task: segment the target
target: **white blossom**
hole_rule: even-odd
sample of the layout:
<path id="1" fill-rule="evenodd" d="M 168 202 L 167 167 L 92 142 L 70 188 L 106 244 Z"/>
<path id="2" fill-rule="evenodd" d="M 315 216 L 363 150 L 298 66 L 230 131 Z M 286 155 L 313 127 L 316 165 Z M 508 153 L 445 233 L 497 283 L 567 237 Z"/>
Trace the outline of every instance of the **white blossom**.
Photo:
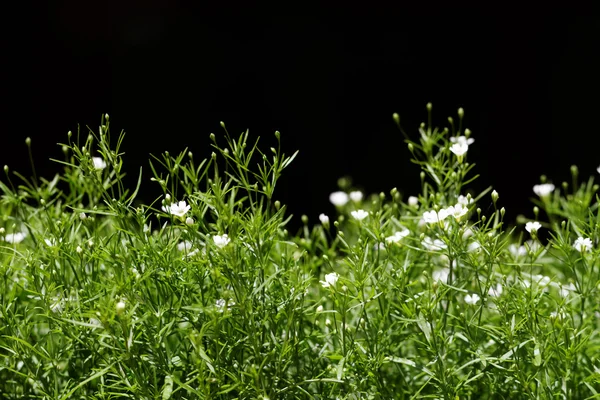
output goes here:
<path id="1" fill-rule="evenodd" d="M 323 225 L 325 225 L 329 224 L 330 221 L 328 216 L 325 214 L 321 213 L 319 216 L 319 219 Z"/>
<path id="2" fill-rule="evenodd" d="M 488 295 L 492 297 L 498 297 L 502 294 L 503 290 L 503 286 L 499 283 L 498 282 L 495 286 L 491 286 L 488 291 Z"/>
<path id="3" fill-rule="evenodd" d="M 450 206 L 447 208 L 445 210 L 448 215 L 453 216 L 456 220 L 460 220 L 462 217 L 468 213 L 468 208 L 464 207 L 461 203 L 458 203 L 454 206 Z"/>
<path id="4" fill-rule="evenodd" d="M 163 207 L 163 210 L 167 212 L 180 218 L 186 217 L 185 216 L 185 214 L 192 208 L 184 201 L 180 201 L 177 203 L 173 203 L 169 206 Z"/>
<path id="5" fill-rule="evenodd" d="M 459 136 L 457 137 L 450 137 L 450 141 L 453 143 L 464 144 L 469 145 L 473 143 L 475 139 L 471 138 L 466 138 L 466 136 Z"/>
<path id="6" fill-rule="evenodd" d="M 325 277 L 325 281 L 320 281 L 320 282 L 324 288 L 333 287 L 336 283 L 339 278 L 339 275 L 335 272 L 331 272 L 333 273 L 326 274 Z"/>
<path id="7" fill-rule="evenodd" d="M 185 222 L 187 226 L 192 226 L 194 223 L 195 222 L 193 218 L 189 217 L 187 217 Z"/>
<path id="8" fill-rule="evenodd" d="M 535 221 L 531 222 L 531 221 L 526 223 L 525 228 L 527 232 L 535 234 L 542 226 L 539 222 Z"/>
<path id="9" fill-rule="evenodd" d="M 473 198 L 472 200 L 471 196 L 467 196 L 459 195 L 457 201 L 457 203 L 463 205 L 463 206 L 467 206 L 472 203 L 473 203 Z"/>
<path id="10" fill-rule="evenodd" d="M 423 217 L 424 221 L 427 223 L 437 223 L 441 221 L 442 221 L 448 217 L 448 212 L 446 209 L 442 209 L 436 212 L 435 210 L 429 211 L 424 212 Z"/>
<path id="11" fill-rule="evenodd" d="M 342 191 L 337 191 L 330 194 L 329 199 L 332 204 L 336 206 L 341 207 L 347 204 L 349 200 L 349 198 L 348 194 Z"/>
<path id="12" fill-rule="evenodd" d="M 549 195 L 549 194 L 555 190 L 555 186 L 553 184 L 549 183 L 545 183 L 545 184 L 534 185 L 533 188 L 534 193 L 540 197 L 544 197 Z"/>
<path id="13" fill-rule="evenodd" d="M 352 211 L 351 214 L 356 220 L 360 221 L 366 218 L 369 214 L 367 211 L 360 209 L 361 210 Z"/>
<path id="14" fill-rule="evenodd" d="M 396 243 L 398 242 L 410 234 L 410 230 L 406 229 L 401 230 L 403 231 L 396 231 L 393 235 L 386 238 L 386 242 L 390 243 L 391 242 Z"/>
<path id="15" fill-rule="evenodd" d="M 575 241 L 573 245 L 574 248 L 578 251 L 582 253 L 588 251 L 592 249 L 593 244 L 590 238 L 588 238 L 578 237 Z"/>
<path id="16" fill-rule="evenodd" d="M 567 285 L 564 286 L 562 285 L 561 284 L 559 292 L 561 297 L 567 297 L 571 292 L 575 292 L 576 290 L 576 288 L 573 283 L 571 283 Z"/>
<path id="17" fill-rule="evenodd" d="M 354 202 L 360 202 L 363 198 L 363 193 L 360 191 L 353 191 L 349 193 L 349 195 L 350 199 Z"/>
<path id="18" fill-rule="evenodd" d="M 115 307 L 117 312 L 120 313 L 124 310 L 126 306 L 125 302 L 121 300 L 121 301 L 118 302 Z"/>
<path id="19" fill-rule="evenodd" d="M 92 157 L 92 161 L 95 169 L 97 170 L 101 170 L 106 168 L 107 165 L 105 161 L 100 157 Z"/>
<path id="20" fill-rule="evenodd" d="M 220 248 L 222 248 L 226 246 L 230 241 L 227 234 L 222 234 L 224 235 L 215 235 L 213 236 L 213 240 L 216 246 Z"/>
<path id="21" fill-rule="evenodd" d="M 433 240 L 429 237 L 425 237 L 422 242 L 423 248 L 424 246 L 427 250 L 438 251 L 447 248 L 447 246 L 442 240 L 438 239 Z"/>
<path id="22" fill-rule="evenodd" d="M 468 144 L 464 143 L 455 143 L 450 147 L 450 151 L 460 158 L 460 157 L 464 156 L 467 152 L 469 147 Z"/>
<path id="23" fill-rule="evenodd" d="M 514 257 L 525 256 L 526 256 L 528 252 L 526 247 L 522 245 L 520 246 L 519 246 L 515 244 L 510 244 L 508 247 L 509 251 Z"/>
<path id="24" fill-rule="evenodd" d="M 442 269 L 433 271 L 432 275 L 432 279 L 435 281 L 439 281 L 445 283 L 447 283 L 448 278 L 449 274 L 449 270 L 448 268 L 444 268 Z"/>
<path id="25" fill-rule="evenodd" d="M 177 244 L 177 249 L 182 252 L 191 250 L 192 244 L 191 242 L 186 240 L 187 241 L 183 241 Z"/>
<path id="26" fill-rule="evenodd" d="M 408 201 L 408 205 L 412 207 L 419 205 L 418 204 L 418 198 L 415 196 L 409 196 Z"/>
<path id="27" fill-rule="evenodd" d="M 16 232 L 14 233 L 10 233 L 5 235 L 4 238 L 5 241 L 10 243 L 15 244 L 22 242 L 26 236 L 26 233 Z"/>
<path id="28" fill-rule="evenodd" d="M 470 305 L 475 305 L 479 302 L 480 298 L 480 296 L 476 294 L 471 294 L 473 295 L 467 294 L 464 298 L 465 303 L 466 303 Z"/>

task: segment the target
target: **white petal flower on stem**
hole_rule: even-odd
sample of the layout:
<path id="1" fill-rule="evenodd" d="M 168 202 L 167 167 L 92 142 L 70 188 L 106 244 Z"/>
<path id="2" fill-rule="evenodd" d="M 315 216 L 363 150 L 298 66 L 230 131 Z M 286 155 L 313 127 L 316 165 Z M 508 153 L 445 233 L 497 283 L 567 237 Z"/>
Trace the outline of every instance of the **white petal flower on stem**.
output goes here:
<path id="1" fill-rule="evenodd" d="M 16 244 L 17 244 L 23 241 L 27 234 L 19 232 L 14 232 L 16 233 L 10 233 L 5 235 L 4 240 L 9 243 Z"/>
<path id="2" fill-rule="evenodd" d="M 447 283 L 448 278 L 449 274 L 449 270 L 448 268 L 444 268 L 442 269 L 433 271 L 432 276 L 433 281 L 439 281 L 445 283 Z"/>
<path id="3" fill-rule="evenodd" d="M 329 199 L 332 204 L 336 206 L 341 207 L 347 204 L 349 200 L 349 198 L 348 194 L 342 191 L 337 191 L 330 194 Z"/>
<path id="4" fill-rule="evenodd" d="M 457 203 L 463 205 L 463 206 L 467 206 L 472 203 L 473 203 L 473 199 L 470 196 L 466 197 L 468 196 L 459 195 L 457 201 Z"/>
<path id="5" fill-rule="evenodd" d="M 224 235 L 217 235 L 213 236 L 213 240 L 216 246 L 220 248 L 222 248 L 226 246 L 230 241 L 227 234 L 222 234 Z"/>
<path id="6" fill-rule="evenodd" d="M 369 214 L 367 211 L 360 209 L 361 210 L 352 211 L 351 214 L 356 220 L 360 221 L 366 218 Z"/>
<path id="7" fill-rule="evenodd" d="M 573 245 L 574 248 L 578 251 L 582 253 L 588 251 L 592 249 L 593 244 L 590 238 L 588 238 L 578 237 L 575 241 Z"/>
<path id="8" fill-rule="evenodd" d="M 480 296 L 476 294 L 471 294 L 473 295 L 467 294 L 464 298 L 465 303 L 466 303 L 470 305 L 475 305 L 479 302 L 480 298 Z"/>
<path id="9" fill-rule="evenodd" d="M 106 168 L 107 165 L 105 161 L 100 157 L 92 157 L 92 161 L 95 169 L 97 170 L 101 170 Z"/>
<path id="10" fill-rule="evenodd" d="M 475 139 L 471 138 L 466 138 L 466 136 L 459 136 L 457 137 L 450 137 L 450 141 L 453 143 L 464 144 L 469 145 L 473 143 Z"/>
<path id="11" fill-rule="evenodd" d="M 563 286 L 561 284 L 560 289 L 559 291 L 562 298 L 566 297 L 571 293 L 576 291 L 576 288 L 573 283 L 569 283 L 571 284 Z"/>
<path id="12" fill-rule="evenodd" d="M 177 247 L 178 251 L 190 251 L 192 247 L 192 243 L 191 242 L 186 240 L 187 241 L 183 241 L 177 244 Z"/>
<path id="13" fill-rule="evenodd" d="M 442 221 L 448 217 L 448 212 L 446 209 L 442 209 L 437 212 L 435 210 L 429 211 L 424 212 L 423 217 L 424 221 L 427 223 L 437 223 Z"/>
<path id="14" fill-rule="evenodd" d="M 447 248 L 447 246 L 444 242 L 439 239 L 432 240 L 430 237 L 425 237 L 422 242 L 423 248 L 424 246 L 427 250 L 438 251 Z"/>
<path id="15" fill-rule="evenodd" d="M 360 202 L 363 198 L 363 193 L 360 191 L 353 191 L 349 193 L 349 198 L 354 202 Z"/>
<path id="16" fill-rule="evenodd" d="M 325 225 L 329 224 L 330 221 L 328 216 L 322 213 L 319 215 L 319 219 L 322 224 Z"/>
<path id="17" fill-rule="evenodd" d="M 541 223 L 537 222 L 538 221 L 535 221 L 531 222 L 527 222 L 525 226 L 526 231 L 530 233 L 535 233 L 542 227 Z"/>
<path id="18" fill-rule="evenodd" d="M 325 281 L 320 281 L 320 282 L 324 288 L 333 287 L 336 283 L 339 278 L 339 275 L 335 272 L 331 272 L 333 273 L 326 274 L 325 277 Z"/>
<path id="19" fill-rule="evenodd" d="M 391 243 L 391 242 L 396 243 L 398 242 L 410 234 L 410 230 L 406 229 L 403 229 L 405 230 L 395 232 L 394 235 L 390 236 L 386 238 L 386 242 Z"/>
<path id="20" fill-rule="evenodd" d="M 456 156 L 460 157 L 464 156 L 467 152 L 469 147 L 468 144 L 464 143 L 455 143 L 450 147 L 450 151 L 456 155 Z"/>
<path id="21" fill-rule="evenodd" d="M 488 295 L 492 297 L 498 297 L 502 294 L 503 290 L 503 288 L 501 284 L 497 282 L 496 286 L 491 286 L 488 291 Z"/>
<path id="22" fill-rule="evenodd" d="M 468 213 L 468 208 L 464 207 L 461 203 L 457 203 L 455 206 L 451 206 L 446 209 L 447 214 L 454 217 L 456 220 L 460 220 L 462 217 Z"/>
<path id="23" fill-rule="evenodd" d="M 181 218 L 185 217 L 185 215 L 191 208 L 191 206 L 187 205 L 185 201 L 180 201 L 177 203 L 173 203 L 169 206 L 167 206 L 163 209 L 171 214 Z"/>
<path id="24" fill-rule="evenodd" d="M 418 204 L 418 198 L 414 196 L 410 196 L 408 199 L 408 205 L 412 207 L 417 206 Z"/>
<path id="25" fill-rule="evenodd" d="M 534 185 L 533 188 L 534 193 L 540 197 L 544 197 L 547 196 L 555 190 L 555 185 L 554 185 L 550 183 L 546 183 L 544 184 Z"/>

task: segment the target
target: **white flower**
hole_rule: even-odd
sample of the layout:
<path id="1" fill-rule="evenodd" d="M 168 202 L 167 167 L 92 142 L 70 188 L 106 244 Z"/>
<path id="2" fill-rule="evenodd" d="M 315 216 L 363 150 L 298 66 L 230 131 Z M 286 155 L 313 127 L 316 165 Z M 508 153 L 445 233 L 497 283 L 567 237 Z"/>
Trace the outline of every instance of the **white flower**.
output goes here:
<path id="1" fill-rule="evenodd" d="M 510 253 L 515 257 L 524 256 L 526 256 L 528 252 L 526 247 L 521 245 L 522 246 L 518 246 L 515 244 L 510 244 L 508 248 Z"/>
<path id="2" fill-rule="evenodd" d="M 561 285 L 559 290 L 561 298 L 562 297 L 566 297 L 572 292 L 576 291 L 576 288 L 573 283 L 568 284 L 570 285 L 563 286 Z"/>
<path id="3" fill-rule="evenodd" d="M 323 312 L 324 309 L 322 305 L 319 305 L 316 310 L 317 313 L 319 313 Z"/>
<path id="4" fill-rule="evenodd" d="M 83 212 L 82 211 L 79 215 L 79 217 L 81 220 L 85 220 L 87 217 L 87 215 Z"/>
<path id="5" fill-rule="evenodd" d="M 325 277 L 325 281 L 320 281 L 320 282 L 324 288 L 326 288 L 334 286 L 339 278 L 339 275 L 335 272 L 331 272 L 333 273 L 326 274 Z"/>
<path id="6" fill-rule="evenodd" d="M 429 211 L 424 212 L 423 217 L 424 221 L 427 223 L 437 223 L 441 221 L 442 221 L 448 217 L 448 212 L 446 209 L 442 209 L 437 212 L 435 210 Z"/>
<path id="7" fill-rule="evenodd" d="M 450 147 L 450 151 L 456 155 L 456 156 L 460 157 L 464 156 L 467 152 L 469 147 L 467 143 L 455 143 Z"/>
<path id="8" fill-rule="evenodd" d="M 15 233 L 6 234 L 4 238 L 5 241 L 10 243 L 15 244 L 22 242 L 26 236 L 26 233 L 17 232 Z"/>
<path id="9" fill-rule="evenodd" d="M 502 294 L 503 290 L 503 288 L 501 284 L 499 283 L 498 282 L 494 288 L 494 286 L 490 287 L 488 291 L 488 295 L 492 297 L 498 297 Z"/>
<path id="10" fill-rule="evenodd" d="M 468 196 L 459 195 L 457 201 L 457 203 L 463 205 L 463 206 L 467 206 L 472 203 L 473 203 L 473 199 L 470 196 L 466 197 Z"/>
<path id="11" fill-rule="evenodd" d="M 471 295 L 467 294 L 464 298 L 465 303 L 469 304 L 470 305 L 475 305 L 479 302 L 480 298 L 480 296 L 476 294 Z"/>
<path id="12" fill-rule="evenodd" d="M 191 250 L 192 244 L 191 242 L 186 240 L 187 241 L 183 241 L 177 244 L 177 247 L 178 251 L 187 251 Z"/>
<path id="13" fill-rule="evenodd" d="M 410 196 L 408 199 L 408 205 L 412 207 L 417 206 L 418 204 L 418 198 L 414 196 Z"/>
<path id="14" fill-rule="evenodd" d="M 427 248 L 425 249 L 436 251 L 441 250 L 447 248 L 447 246 L 444 242 L 439 239 L 432 240 L 430 237 L 425 237 L 423 241 L 422 242 L 423 247 Z"/>
<path id="15" fill-rule="evenodd" d="M 77 246 L 76 251 L 79 255 L 80 254 L 83 252 L 83 249 L 79 246 Z"/>
<path id="16" fill-rule="evenodd" d="M 391 242 L 396 243 L 400 241 L 402 239 L 410 234 L 410 230 L 406 229 L 405 229 L 401 231 L 396 231 L 393 235 L 386 238 L 386 242 L 391 243 Z"/>
<path id="17" fill-rule="evenodd" d="M 434 271 L 432 274 L 432 279 L 435 281 L 439 281 L 445 283 L 447 282 L 449 274 L 449 269 L 447 268 L 442 268 L 444 269 Z"/>
<path id="18" fill-rule="evenodd" d="M 351 214 L 356 220 L 360 221 L 364 219 L 369 215 L 367 211 L 360 209 L 361 210 L 352 211 Z"/>
<path id="19" fill-rule="evenodd" d="M 600 165 L 597 169 L 597 172 L 600 173 Z"/>
<path id="20" fill-rule="evenodd" d="M 124 301 L 120 301 L 115 305 L 117 313 L 119 313 L 123 311 L 125 309 L 126 305 Z"/>
<path id="21" fill-rule="evenodd" d="M 189 217 L 187 217 L 185 222 L 187 226 L 192 226 L 194 223 L 195 222 L 193 218 Z"/>
<path id="22" fill-rule="evenodd" d="M 363 193 L 360 191 L 353 191 L 349 193 L 349 195 L 350 199 L 354 202 L 360 202 L 363 198 Z"/>
<path id="23" fill-rule="evenodd" d="M 459 136 L 457 137 L 450 137 L 450 141 L 453 143 L 464 144 L 469 145 L 473 143 L 474 141 L 474 139 L 472 138 L 468 138 L 467 140 L 466 136 Z"/>
<path id="24" fill-rule="evenodd" d="M 323 225 L 325 225 L 329 224 L 329 217 L 326 215 L 322 213 L 319 215 L 319 219 Z"/>
<path id="25" fill-rule="evenodd" d="M 451 206 L 449 207 L 445 210 L 447 214 L 453 216 L 456 220 L 460 220 L 462 217 L 468 213 L 468 208 L 464 207 L 461 203 L 457 203 L 455 206 Z"/>
<path id="26" fill-rule="evenodd" d="M 92 161 L 95 169 L 97 170 L 101 170 L 106 168 L 106 163 L 102 158 L 98 157 L 92 157 Z"/>
<path id="27" fill-rule="evenodd" d="M 181 201 L 177 203 L 173 203 L 169 206 L 164 206 L 163 205 L 162 210 L 166 212 L 176 216 L 182 219 L 184 218 L 186 213 L 190 210 L 191 206 L 187 205 L 185 201 Z"/>
<path id="28" fill-rule="evenodd" d="M 544 197 L 548 195 L 553 191 L 554 191 L 555 187 L 554 185 L 549 183 L 545 183 L 545 184 L 534 185 L 533 188 L 534 193 L 540 197 Z"/>
<path id="29" fill-rule="evenodd" d="M 573 247 L 578 251 L 584 253 L 582 252 L 590 251 L 592 248 L 593 244 L 590 238 L 588 238 L 578 237 L 575 241 Z"/>
<path id="30" fill-rule="evenodd" d="M 542 226 L 539 222 L 535 221 L 531 222 L 527 222 L 525 226 L 526 231 L 530 233 L 536 233 Z"/>
<path id="31" fill-rule="evenodd" d="M 226 246 L 230 241 L 227 234 L 222 234 L 224 235 L 217 235 L 213 236 L 213 240 L 217 247 L 222 248 Z"/>
<path id="32" fill-rule="evenodd" d="M 472 252 L 477 250 L 481 248 L 481 244 L 477 241 L 474 241 L 468 244 L 467 250 L 468 252 Z"/>
<path id="33" fill-rule="evenodd" d="M 337 191 L 330 194 L 329 199 L 332 204 L 336 206 L 341 207 L 347 204 L 349 200 L 349 198 L 348 194 L 342 191 Z"/>

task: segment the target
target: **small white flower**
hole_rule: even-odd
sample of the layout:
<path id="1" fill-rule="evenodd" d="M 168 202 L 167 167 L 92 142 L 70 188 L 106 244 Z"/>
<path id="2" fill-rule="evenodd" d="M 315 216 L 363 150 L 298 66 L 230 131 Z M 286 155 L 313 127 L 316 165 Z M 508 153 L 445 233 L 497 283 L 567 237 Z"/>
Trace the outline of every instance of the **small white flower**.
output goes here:
<path id="1" fill-rule="evenodd" d="M 467 152 L 469 147 L 468 144 L 464 143 L 455 143 L 450 147 L 450 151 L 460 158 L 460 157 L 464 156 Z"/>
<path id="2" fill-rule="evenodd" d="M 462 217 L 468 213 L 468 208 L 464 207 L 461 203 L 457 203 L 455 206 L 451 206 L 446 209 L 446 213 L 451 216 L 453 216 L 456 220 L 460 220 Z"/>
<path id="3" fill-rule="evenodd" d="M 442 221 L 448 217 L 448 212 L 446 209 L 442 209 L 437 212 L 435 210 L 429 211 L 424 212 L 423 217 L 423 218 L 426 223 L 437 223 Z"/>
<path id="4" fill-rule="evenodd" d="M 544 197 L 549 195 L 549 194 L 555 190 L 555 186 L 554 185 L 549 183 L 545 183 L 545 184 L 534 185 L 533 188 L 534 193 L 540 197 Z"/>
<path id="5" fill-rule="evenodd" d="M 423 241 L 422 242 L 423 247 L 424 247 L 429 250 L 436 251 L 438 251 L 447 248 L 447 246 L 442 240 L 438 239 L 433 240 L 429 237 L 425 237 Z"/>
<path id="6" fill-rule="evenodd" d="M 17 232 L 15 233 L 6 234 L 4 238 L 5 241 L 10 243 L 15 244 L 22 242 L 26 236 L 26 233 Z"/>
<path id="7" fill-rule="evenodd" d="M 515 257 L 525 256 L 529 253 L 528 252 L 526 247 L 522 245 L 520 246 L 515 245 L 517 244 L 510 244 L 508 248 L 510 253 Z"/>
<path id="8" fill-rule="evenodd" d="M 475 305 L 479 302 L 480 298 L 480 296 L 476 294 L 471 294 L 473 295 L 467 294 L 464 298 L 465 303 L 466 303 L 470 305 Z"/>
<path id="9" fill-rule="evenodd" d="M 191 208 L 191 206 L 187 205 L 185 201 L 180 201 L 177 203 L 173 203 L 169 206 L 163 207 L 163 209 L 167 212 L 180 218 L 186 217 L 185 216 L 185 215 Z"/>
<path id="10" fill-rule="evenodd" d="M 85 220 L 87 217 L 87 215 L 83 212 L 82 211 L 79 215 L 79 217 L 81 220 Z"/>
<path id="11" fill-rule="evenodd" d="M 80 254 L 83 252 L 83 249 L 79 246 L 77 246 L 76 251 L 79 255 Z"/>
<path id="12" fill-rule="evenodd" d="M 223 312 L 226 304 L 226 301 L 223 299 L 218 299 L 215 304 L 218 311 L 219 312 Z"/>
<path id="13" fill-rule="evenodd" d="M 319 305 L 316 310 L 317 313 L 319 313 L 323 312 L 324 309 L 322 305 Z"/>
<path id="14" fill-rule="evenodd" d="M 217 235 L 213 236 L 213 240 L 216 245 L 220 248 L 222 248 L 226 246 L 230 241 L 227 234 L 222 234 L 224 235 Z"/>
<path id="15" fill-rule="evenodd" d="M 473 252 L 481 248 L 481 244 L 477 241 L 470 242 L 467 248 L 468 253 L 469 252 Z"/>
<path id="16" fill-rule="evenodd" d="M 333 273 L 326 274 L 325 277 L 325 281 L 320 281 L 320 282 L 324 288 L 333 287 L 336 283 L 339 278 L 339 275 L 335 272 L 331 272 Z"/>
<path id="17" fill-rule="evenodd" d="M 349 198 L 348 194 L 342 191 L 337 191 L 330 194 L 329 199 L 332 204 L 336 206 L 341 207 L 347 204 L 349 200 Z"/>
<path id="18" fill-rule="evenodd" d="M 192 226 L 194 223 L 195 222 L 193 218 L 189 217 L 187 217 L 185 222 L 187 226 Z"/>
<path id="19" fill-rule="evenodd" d="M 97 170 L 101 170 L 106 168 L 107 164 L 106 163 L 102 158 L 98 157 L 92 157 L 92 161 L 95 169 Z"/>
<path id="20" fill-rule="evenodd" d="M 321 224 L 326 225 L 328 225 L 330 221 L 329 222 L 329 217 L 325 214 L 321 213 L 319 216 L 319 221 L 320 219 Z"/>
<path id="21" fill-rule="evenodd" d="M 351 214 L 356 220 L 360 221 L 366 218 L 369 214 L 367 211 L 360 209 L 361 210 L 352 211 Z"/>
<path id="22" fill-rule="evenodd" d="M 473 203 L 473 198 L 472 200 L 471 196 L 467 196 L 459 195 L 457 201 L 457 203 L 463 205 L 463 206 L 467 206 L 472 203 Z"/>
<path id="23" fill-rule="evenodd" d="M 578 237 L 575 241 L 573 245 L 574 248 L 578 251 L 582 253 L 588 251 L 592 249 L 593 244 L 590 238 L 588 238 Z"/>
<path id="24" fill-rule="evenodd" d="M 391 243 L 391 242 L 396 243 L 398 242 L 410 234 L 410 230 L 406 229 L 405 229 L 401 231 L 396 231 L 393 235 L 386 238 L 386 242 Z"/>
<path id="25" fill-rule="evenodd" d="M 353 191 L 349 193 L 349 195 L 350 199 L 354 202 L 360 202 L 363 198 L 363 193 L 360 191 Z"/>
<path id="26" fill-rule="evenodd" d="M 525 226 L 526 231 L 530 233 L 535 234 L 542 226 L 539 222 L 535 221 L 531 222 L 527 222 Z"/>
<path id="27" fill-rule="evenodd" d="M 327 326 L 331 325 L 331 321 L 328 317 L 325 321 L 325 325 Z"/>
<path id="28" fill-rule="evenodd" d="M 115 305 L 117 313 L 120 313 L 125 309 L 126 305 L 124 301 L 120 301 Z"/>
<path id="29" fill-rule="evenodd" d="M 449 274 L 449 270 L 448 268 L 444 268 L 440 270 L 433 271 L 432 275 L 432 279 L 435 281 L 439 281 L 445 283 L 447 283 L 448 278 Z"/>
<path id="30" fill-rule="evenodd" d="M 473 143 L 475 139 L 471 138 L 466 138 L 466 136 L 459 136 L 457 137 L 450 137 L 450 141 L 453 143 L 464 144 L 469 145 Z"/>
<path id="31" fill-rule="evenodd" d="M 186 240 L 187 241 L 183 241 L 177 244 L 177 249 L 182 252 L 191 250 L 192 244 L 191 242 Z"/>
<path id="32" fill-rule="evenodd" d="M 498 282 L 494 288 L 494 286 L 490 287 L 488 291 L 488 295 L 492 297 L 498 297 L 502 294 L 503 290 L 503 288 L 501 284 L 499 283 Z"/>
<path id="33" fill-rule="evenodd" d="M 572 292 L 576 291 L 576 288 L 573 283 L 568 284 L 570 285 L 562 286 L 561 284 L 559 292 L 561 297 L 566 297 Z"/>
<path id="34" fill-rule="evenodd" d="M 410 196 L 408 199 L 408 205 L 412 207 L 417 206 L 419 201 L 418 202 L 418 198 L 414 196 Z"/>

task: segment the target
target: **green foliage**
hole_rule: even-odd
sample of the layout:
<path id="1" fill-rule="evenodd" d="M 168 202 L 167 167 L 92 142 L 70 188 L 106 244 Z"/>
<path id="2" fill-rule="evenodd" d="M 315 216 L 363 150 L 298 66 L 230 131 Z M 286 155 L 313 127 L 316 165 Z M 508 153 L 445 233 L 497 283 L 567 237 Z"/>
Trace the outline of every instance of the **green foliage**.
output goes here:
<path id="1" fill-rule="evenodd" d="M 405 199 L 397 189 L 364 198 L 358 193 L 340 195 L 337 218 L 314 224 L 303 217 L 304 226 L 297 234 L 288 233 L 286 207 L 274 199 L 278 179 L 297 154 L 287 157 L 277 147 L 264 154 L 246 132 L 234 139 L 225 128 L 222 136 L 211 135 L 213 156 L 198 163 L 187 149 L 175 156 L 166 153 L 151 160 L 150 167 L 164 195 L 148 206 L 137 202 L 142 173 L 132 193 L 123 183 L 122 132 L 112 145 L 108 116 L 103 116 L 99 132 L 90 132 L 84 141 L 79 132 L 64 144 L 64 171 L 50 180 L 20 177 L 16 186 L 7 167 L 0 203 L 0 395 L 7 399 L 388 399 L 443 398 L 447 399 L 598 398 L 600 389 L 600 287 L 598 187 L 592 179 L 580 184 L 576 167 L 572 168 L 573 182 L 533 201 L 548 218 L 541 226 L 551 238 L 542 244 L 535 231 L 522 233 L 522 226 L 506 227 L 498 193 L 466 193 L 473 166 L 467 161 L 470 132 L 462 127 L 463 111 L 459 110 L 458 123 L 442 130 L 432 127 L 429 105 L 429 123 L 421 125 L 419 140 L 405 140 L 416 164 L 421 168 L 422 190 L 417 198 Z"/>

